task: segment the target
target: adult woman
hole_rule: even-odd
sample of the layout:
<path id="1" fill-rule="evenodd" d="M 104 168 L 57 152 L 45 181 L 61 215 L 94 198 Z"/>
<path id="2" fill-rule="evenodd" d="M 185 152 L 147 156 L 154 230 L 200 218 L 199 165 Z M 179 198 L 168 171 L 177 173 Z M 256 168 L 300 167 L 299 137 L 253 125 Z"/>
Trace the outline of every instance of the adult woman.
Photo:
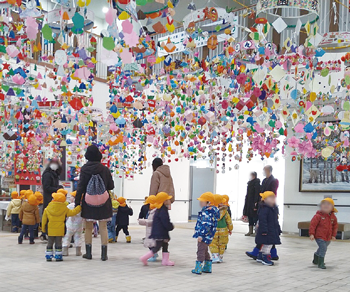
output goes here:
<path id="1" fill-rule="evenodd" d="M 104 182 L 105 190 L 109 191 L 114 189 L 114 182 L 109 169 L 101 163 L 102 155 L 97 146 L 91 144 L 87 149 L 85 157 L 88 161 L 81 169 L 80 176 L 75 201 L 75 206 L 82 204 L 82 218 L 86 219 L 85 237 L 86 253 L 82 256 L 87 259 L 92 259 L 92 239 L 93 221 L 99 221 L 99 228 L 101 239 L 101 259 L 104 261 L 108 259 L 107 254 L 108 235 L 107 228 L 107 222 L 111 219 L 113 214 L 112 209 L 112 203 L 110 197 L 102 206 L 96 206 L 88 205 L 86 201 L 86 196 L 83 196 L 86 192 L 89 182 L 93 175 L 99 175 Z"/>
<path id="2" fill-rule="evenodd" d="M 54 158 L 49 161 L 49 163 L 46 168 L 42 175 L 43 199 L 44 199 L 43 206 L 43 211 L 52 200 L 52 193 L 56 193 L 58 189 L 62 188 L 59 184 L 59 176 L 62 172 L 62 168 L 60 163 L 58 159 Z"/>
<path id="3" fill-rule="evenodd" d="M 164 192 L 171 196 L 172 196 L 171 202 L 173 203 L 175 199 L 175 192 L 173 182 L 171 175 L 169 166 L 167 165 L 163 165 L 163 161 L 159 158 L 155 158 L 152 163 L 153 170 L 153 174 L 151 179 L 150 190 L 149 195 L 156 195 L 160 192 Z"/>
<path id="4" fill-rule="evenodd" d="M 255 234 L 254 233 L 253 229 L 257 222 L 257 214 L 258 204 L 260 200 L 260 181 L 257 177 L 257 173 L 253 171 L 250 175 L 250 179 L 248 183 L 247 190 L 247 192 L 245 200 L 245 204 L 244 208 L 243 213 L 244 216 L 248 216 L 249 224 L 249 232 L 244 236 L 249 236 L 253 234 Z"/>

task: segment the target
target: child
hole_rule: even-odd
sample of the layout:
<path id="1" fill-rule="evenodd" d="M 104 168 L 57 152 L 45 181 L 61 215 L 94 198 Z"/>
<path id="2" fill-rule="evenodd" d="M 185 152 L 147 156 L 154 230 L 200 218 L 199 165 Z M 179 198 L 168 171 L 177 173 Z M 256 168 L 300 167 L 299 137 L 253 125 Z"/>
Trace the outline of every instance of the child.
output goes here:
<path id="1" fill-rule="evenodd" d="M 148 237 L 151 235 L 153 220 L 154 215 L 156 211 L 157 210 L 155 206 L 156 201 L 156 197 L 155 195 L 151 195 L 146 199 L 145 204 L 149 205 L 149 209 L 148 214 L 145 215 L 146 218 L 144 219 L 139 218 L 138 221 L 140 225 L 146 226 L 146 234 L 145 238 L 143 242 L 145 247 L 150 249 L 150 250 L 156 245 L 156 241 Z M 155 262 L 159 254 L 155 253 L 154 256 L 148 259 L 148 262 Z"/>
<path id="2" fill-rule="evenodd" d="M 145 202 L 141 208 L 140 211 L 138 220 L 139 219 L 146 219 L 149 212 L 150 206 L 150 204 L 146 202 L 148 202 L 148 197 L 145 197 Z"/>
<path id="3" fill-rule="evenodd" d="M 144 265 L 147 265 L 147 261 L 152 257 L 162 248 L 162 266 L 173 266 L 175 263 L 169 260 L 168 244 L 170 240 L 169 231 L 172 231 L 174 229 L 174 225 L 171 223 L 168 211 L 171 205 L 172 196 L 169 196 L 166 192 L 161 192 L 156 195 L 156 201 L 154 205 L 156 209 L 153 219 L 151 234 L 148 238 L 156 240 L 155 245 L 150 251 L 140 258 L 140 259 Z"/>
<path id="4" fill-rule="evenodd" d="M 276 205 L 276 197 L 273 191 L 267 191 L 260 194 L 262 200 L 259 205 L 258 214 L 258 225 L 256 233 L 256 245 L 263 245 L 257 257 L 256 261 L 269 266 L 275 265 L 274 264 L 271 259 L 271 249 L 273 245 L 277 245 L 281 244 L 280 238 L 280 234 L 282 233 L 278 220 L 278 209 Z"/>
<path id="5" fill-rule="evenodd" d="M 210 255 L 208 251 L 211 243 L 215 234 L 217 225 L 217 221 L 219 218 L 219 210 L 214 206 L 214 195 L 210 192 L 206 192 L 201 195 L 198 199 L 200 201 L 200 205 L 202 209 L 198 214 L 197 222 L 195 228 L 195 233 L 192 238 L 197 238 L 198 242 L 197 247 L 197 259 L 195 268 L 192 271 L 192 273 L 200 275 L 204 272 L 205 273 L 212 273 L 212 263 Z M 203 266 L 201 265 L 205 262 Z"/>
<path id="6" fill-rule="evenodd" d="M 11 232 L 16 233 L 19 231 L 20 226 L 20 222 L 19 215 L 21 207 L 21 201 L 19 198 L 18 192 L 15 191 L 11 193 L 11 197 L 12 199 L 8 206 L 7 210 L 6 219 L 11 219 L 11 223 L 12 227 Z"/>
<path id="7" fill-rule="evenodd" d="M 129 234 L 128 228 L 129 222 L 129 216 L 133 215 L 133 209 L 127 206 L 125 198 L 121 197 L 120 197 L 117 199 L 120 205 L 119 204 L 118 212 L 116 218 L 116 225 L 117 225 L 116 229 L 116 233 L 115 242 L 117 242 L 117 240 L 120 230 L 124 230 L 123 231 L 126 236 L 126 239 L 127 243 L 131 243 L 131 237 Z"/>
<path id="8" fill-rule="evenodd" d="M 38 204 L 36 197 L 33 195 L 29 195 L 26 201 L 24 201 L 21 207 L 19 215 L 19 218 L 22 222 L 22 227 L 21 232 L 18 238 L 18 244 L 22 244 L 23 240 L 23 236 L 28 229 L 30 235 L 29 240 L 30 240 L 30 244 L 34 244 L 34 229 L 36 226 L 36 224 L 40 223 L 39 211 Z"/>
<path id="9" fill-rule="evenodd" d="M 68 256 L 69 254 L 68 249 L 70 245 L 72 237 L 74 237 L 74 241 L 76 249 L 76 256 L 80 256 L 82 255 L 81 250 L 82 240 L 83 224 L 83 220 L 80 213 L 77 214 L 77 215 L 70 217 L 66 220 L 66 233 L 63 239 L 63 251 L 62 255 L 64 256 Z M 71 193 L 70 204 L 66 207 L 72 211 L 75 207 L 75 199 L 76 191 Z"/>
<path id="10" fill-rule="evenodd" d="M 65 233 L 65 223 L 66 217 L 71 217 L 77 215 L 82 210 L 80 205 L 75 208 L 76 209 L 71 210 L 67 208 L 65 195 L 62 193 L 53 193 L 52 195 L 53 199 L 48 205 L 45 209 L 42 220 L 42 226 L 43 232 L 48 234 L 48 240 L 46 254 L 46 261 L 52 261 L 53 255 L 53 246 L 55 243 L 55 257 L 56 261 L 62 261 L 62 239 Z"/>
<path id="11" fill-rule="evenodd" d="M 313 264 L 318 265 L 318 268 L 325 269 L 324 259 L 326 254 L 328 245 L 329 245 L 331 240 L 336 240 L 336 236 L 338 228 L 337 218 L 334 213 L 338 212 L 336 208 L 334 208 L 334 200 L 330 198 L 326 198 L 321 201 L 320 209 L 312 219 L 309 230 L 310 240 L 316 240 L 317 246 L 318 244 L 318 249 L 314 255 Z"/>
<path id="12" fill-rule="evenodd" d="M 218 220 L 217 225 L 216 232 L 212 242 L 209 247 L 212 254 L 212 263 L 219 263 L 223 262 L 223 257 L 229 238 L 229 234 L 232 235 L 233 226 L 231 218 L 228 212 L 228 208 L 226 204 L 227 204 L 223 196 L 218 195 L 214 195 L 214 201 L 215 207 L 218 207 L 220 212 L 220 216 Z"/>
<path id="13" fill-rule="evenodd" d="M 118 210 L 120 204 L 117 199 L 117 198 L 112 195 L 111 194 L 112 204 L 113 215 L 111 221 L 110 220 L 107 224 L 108 233 L 109 243 L 112 243 L 116 241 L 116 218 Z"/>

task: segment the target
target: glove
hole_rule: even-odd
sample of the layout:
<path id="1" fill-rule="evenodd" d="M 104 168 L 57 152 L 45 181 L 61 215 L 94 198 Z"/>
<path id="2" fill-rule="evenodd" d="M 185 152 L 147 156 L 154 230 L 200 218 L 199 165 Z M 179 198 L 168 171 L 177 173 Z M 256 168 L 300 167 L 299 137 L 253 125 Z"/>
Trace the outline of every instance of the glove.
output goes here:
<path id="1" fill-rule="evenodd" d="M 5 219 L 6 221 L 10 221 L 10 216 L 9 218 L 6 214 Z"/>

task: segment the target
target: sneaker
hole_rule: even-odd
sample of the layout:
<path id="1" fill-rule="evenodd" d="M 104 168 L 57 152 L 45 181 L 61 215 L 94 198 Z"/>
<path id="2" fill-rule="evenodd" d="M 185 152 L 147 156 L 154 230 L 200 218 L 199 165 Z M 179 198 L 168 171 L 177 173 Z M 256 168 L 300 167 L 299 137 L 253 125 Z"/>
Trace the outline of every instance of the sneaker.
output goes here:
<path id="1" fill-rule="evenodd" d="M 34 240 L 33 242 L 30 242 L 30 244 L 35 244 Z"/>
<path id="2" fill-rule="evenodd" d="M 271 259 L 271 255 L 270 254 L 266 255 L 268 254 L 264 254 L 262 255 L 262 259 L 261 263 L 264 265 L 270 266 L 274 265 L 274 264 Z"/>

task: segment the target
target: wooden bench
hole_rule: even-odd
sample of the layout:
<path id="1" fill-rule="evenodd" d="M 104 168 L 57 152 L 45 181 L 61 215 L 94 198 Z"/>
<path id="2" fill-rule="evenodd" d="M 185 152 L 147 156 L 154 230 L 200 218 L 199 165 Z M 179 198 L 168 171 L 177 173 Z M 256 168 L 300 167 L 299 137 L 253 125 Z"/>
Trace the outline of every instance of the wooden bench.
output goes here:
<path id="1" fill-rule="evenodd" d="M 340 222 L 338 222 L 338 230 L 336 238 L 339 239 L 343 240 L 346 239 L 350 239 L 350 223 Z M 299 235 L 302 236 L 309 236 L 310 221 L 306 221 L 302 222 L 298 222 Z"/>

